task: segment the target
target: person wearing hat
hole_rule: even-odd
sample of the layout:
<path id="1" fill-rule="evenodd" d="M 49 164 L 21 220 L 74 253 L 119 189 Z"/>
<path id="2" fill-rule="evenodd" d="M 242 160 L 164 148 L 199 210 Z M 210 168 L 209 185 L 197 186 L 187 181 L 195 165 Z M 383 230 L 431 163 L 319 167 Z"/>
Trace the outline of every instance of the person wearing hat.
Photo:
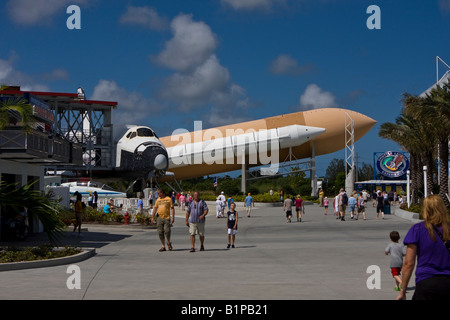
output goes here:
<path id="1" fill-rule="evenodd" d="M 222 215 L 222 208 L 223 210 L 222 203 L 219 195 L 216 199 L 216 218 L 220 218 L 224 217 Z"/>
<path id="2" fill-rule="evenodd" d="M 223 190 L 219 196 L 221 203 L 222 208 L 221 211 L 221 216 L 225 215 L 224 214 L 224 209 L 226 205 L 226 199 L 224 195 L 224 191 Z"/>

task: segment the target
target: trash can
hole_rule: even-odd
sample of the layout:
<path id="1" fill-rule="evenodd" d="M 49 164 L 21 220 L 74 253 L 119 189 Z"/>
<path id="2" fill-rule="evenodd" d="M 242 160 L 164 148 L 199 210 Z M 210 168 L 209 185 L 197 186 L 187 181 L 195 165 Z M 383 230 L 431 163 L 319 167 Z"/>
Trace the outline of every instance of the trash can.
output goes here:
<path id="1" fill-rule="evenodd" d="M 391 214 L 391 209 L 389 204 L 385 204 L 387 205 L 384 205 L 383 210 L 384 214 Z"/>

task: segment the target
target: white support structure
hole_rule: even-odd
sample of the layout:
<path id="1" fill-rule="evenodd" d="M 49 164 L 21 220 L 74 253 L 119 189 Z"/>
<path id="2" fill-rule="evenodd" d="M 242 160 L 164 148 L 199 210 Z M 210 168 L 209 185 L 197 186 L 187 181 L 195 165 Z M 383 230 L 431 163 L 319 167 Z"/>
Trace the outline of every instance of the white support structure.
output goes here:
<path id="1" fill-rule="evenodd" d="M 354 142 L 355 138 L 354 133 L 354 121 L 346 111 L 345 116 L 345 173 L 346 177 L 345 184 L 345 189 L 348 195 L 352 192 L 354 188 L 355 176 L 355 157 Z"/>

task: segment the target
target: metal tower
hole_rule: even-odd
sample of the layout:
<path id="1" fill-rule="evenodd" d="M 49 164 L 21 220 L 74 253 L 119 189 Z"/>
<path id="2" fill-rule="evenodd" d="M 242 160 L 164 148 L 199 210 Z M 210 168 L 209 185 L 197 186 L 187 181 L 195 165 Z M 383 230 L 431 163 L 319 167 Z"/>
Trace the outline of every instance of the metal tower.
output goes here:
<path id="1" fill-rule="evenodd" d="M 346 111 L 345 116 L 345 173 L 346 177 L 345 184 L 345 189 L 348 195 L 352 192 L 354 188 L 355 176 L 355 157 L 354 142 L 355 138 L 354 133 L 354 121 Z"/>

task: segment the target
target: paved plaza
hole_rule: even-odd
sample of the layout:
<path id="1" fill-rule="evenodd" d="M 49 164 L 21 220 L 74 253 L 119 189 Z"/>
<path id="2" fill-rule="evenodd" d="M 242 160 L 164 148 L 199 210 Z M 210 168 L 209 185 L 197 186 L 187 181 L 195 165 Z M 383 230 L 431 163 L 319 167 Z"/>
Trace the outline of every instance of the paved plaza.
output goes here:
<path id="1" fill-rule="evenodd" d="M 70 232 L 65 233 L 65 242 L 81 247 L 96 249 L 96 255 L 86 260 L 76 263 L 81 273 L 81 289 L 71 289 L 67 288 L 68 265 L 0 272 L 0 300 L 31 299 L 52 300 L 221 300 L 281 300 L 394 300 L 397 294 L 389 266 L 389 257 L 383 253 L 389 241 L 389 232 L 397 230 L 403 239 L 413 222 L 394 215 L 386 215 L 384 220 L 375 219 L 375 210 L 370 203 L 367 212 L 368 219 L 351 220 L 348 213 L 345 221 L 336 220 L 332 212 L 324 216 L 324 210 L 317 205 L 308 205 L 302 222 L 287 223 L 282 207 L 257 207 L 252 210 L 251 218 L 247 218 L 244 208 L 238 206 L 239 218 L 236 248 L 227 249 L 226 219 L 215 218 L 215 208 L 211 206 L 206 221 L 205 251 L 199 251 L 199 240 L 195 241 L 197 252 L 191 253 L 188 231 L 183 212 L 177 208 L 175 224 L 172 229 L 173 251 L 159 252 L 160 243 L 156 229 L 133 226 L 112 226 L 84 225 L 85 229 L 80 238 Z M 366 281 L 374 274 L 370 266 L 380 267 L 379 288 L 369 289 Z M 407 298 L 411 299 L 414 288 L 414 275 L 410 282 Z"/>

